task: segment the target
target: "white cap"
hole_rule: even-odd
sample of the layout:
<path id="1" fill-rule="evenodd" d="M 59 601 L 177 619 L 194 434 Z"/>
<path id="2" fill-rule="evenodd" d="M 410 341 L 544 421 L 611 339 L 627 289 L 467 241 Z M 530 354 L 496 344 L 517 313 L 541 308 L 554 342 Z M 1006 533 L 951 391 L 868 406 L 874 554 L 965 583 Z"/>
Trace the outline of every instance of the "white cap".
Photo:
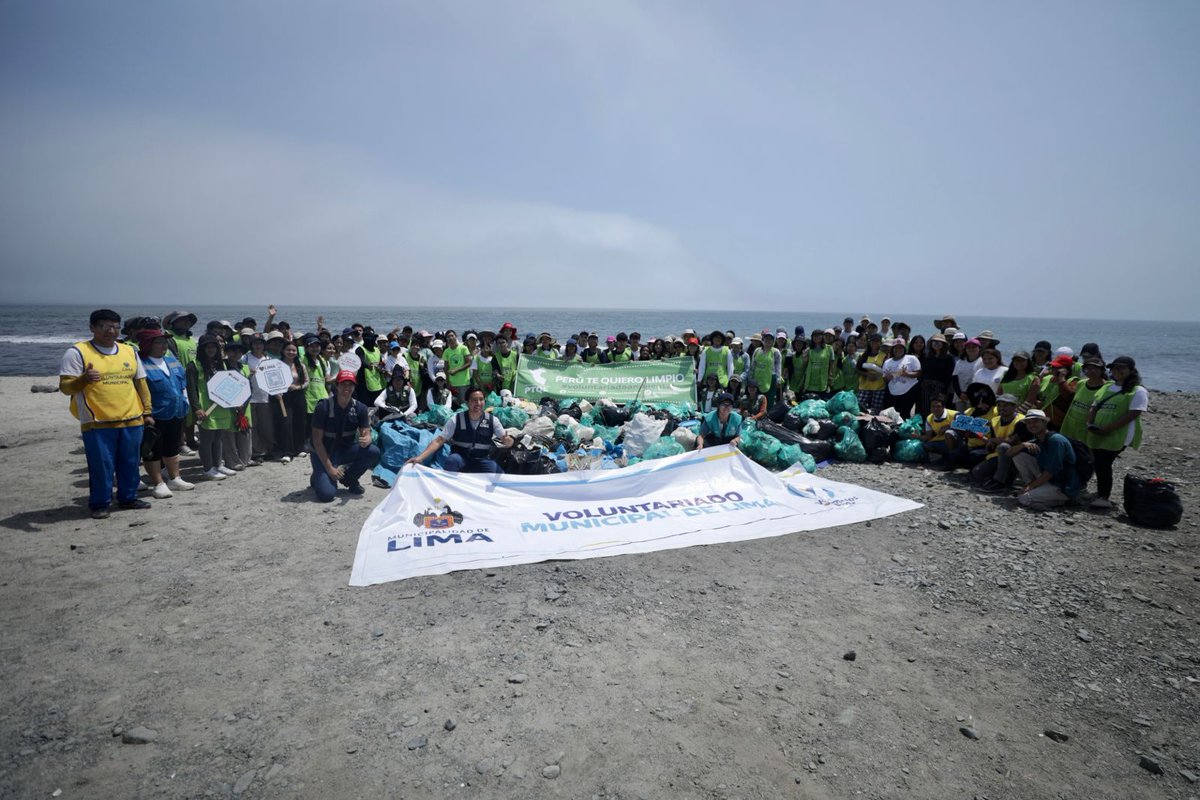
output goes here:
<path id="1" fill-rule="evenodd" d="M 1064 346 L 1056 349 L 1054 353 L 1054 357 L 1063 356 L 1074 357 L 1074 350 L 1070 347 Z"/>
<path id="2" fill-rule="evenodd" d="M 440 339 L 435 339 L 431 344 L 431 348 L 445 348 L 445 343 Z"/>

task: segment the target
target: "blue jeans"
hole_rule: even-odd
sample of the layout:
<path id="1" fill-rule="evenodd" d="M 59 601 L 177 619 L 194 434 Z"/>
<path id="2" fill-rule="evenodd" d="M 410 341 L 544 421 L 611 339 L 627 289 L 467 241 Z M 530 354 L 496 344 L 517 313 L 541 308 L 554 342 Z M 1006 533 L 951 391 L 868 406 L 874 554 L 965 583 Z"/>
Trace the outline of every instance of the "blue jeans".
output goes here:
<path id="1" fill-rule="evenodd" d="M 118 503 L 130 503 L 137 499 L 141 458 L 140 453 L 143 431 L 141 424 L 133 427 L 109 428 L 95 428 L 82 432 L 89 475 L 89 509 L 106 509 L 111 505 L 114 474 L 118 488 Z"/>
<path id="2" fill-rule="evenodd" d="M 483 473 L 491 473 L 496 474 L 503 473 L 500 467 L 493 459 L 468 459 L 456 453 L 452 453 L 444 458 L 442 464 L 443 469 L 448 472 Z"/>
<path id="3" fill-rule="evenodd" d="M 373 444 L 365 447 L 356 444 L 350 447 L 337 449 L 329 453 L 331 463 L 335 466 L 346 466 L 341 482 L 349 486 L 356 484 L 361 476 L 378 463 L 380 456 L 380 449 Z M 337 486 L 329 475 L 315 452 L 310 454 L 313 473 L 310 483 L 320 502 L 331 502 L 336 496 Z"/>

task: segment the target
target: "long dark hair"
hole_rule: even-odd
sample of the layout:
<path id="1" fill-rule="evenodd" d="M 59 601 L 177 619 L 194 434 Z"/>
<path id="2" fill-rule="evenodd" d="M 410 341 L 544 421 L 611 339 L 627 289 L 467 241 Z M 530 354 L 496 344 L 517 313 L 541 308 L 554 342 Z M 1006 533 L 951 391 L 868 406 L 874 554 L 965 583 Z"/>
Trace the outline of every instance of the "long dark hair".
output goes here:
<path id="1" fill-rule="evenodd" d="M 1026 361 L 1025 376 L 1017 376 L 1014 370 L 1013 363 L 1018 357 L 1014 355 L 1010 360 L 1010 363 L 1003 376 L 1001 379 L 1002 382 L 1007 382 L 1016 380 L 1020 377 L 1028 376 L 1031 372 L 1030 367 L 1030 359 L 1022 359 Z"/>
<path id="2" fill-rule="evenodd" d="M 1127 393 L 1131 391 L 1142 383 L 1139 372 L 1135 367 L 1131 367 L 1128 375 L 1122 385 L 1122 393 Z"/>
<path id="3" fill-rule="evenodd" d="M 211 377 L 218 371 L 224 370 L 220 343 L 216 337 L 206 334 L 198 341 L 196 360 L 197 364 L 206 377 Z M 211 357 L 208 353 L 208 348 L 210 344 L 215 346 L 216 351 Z"/>

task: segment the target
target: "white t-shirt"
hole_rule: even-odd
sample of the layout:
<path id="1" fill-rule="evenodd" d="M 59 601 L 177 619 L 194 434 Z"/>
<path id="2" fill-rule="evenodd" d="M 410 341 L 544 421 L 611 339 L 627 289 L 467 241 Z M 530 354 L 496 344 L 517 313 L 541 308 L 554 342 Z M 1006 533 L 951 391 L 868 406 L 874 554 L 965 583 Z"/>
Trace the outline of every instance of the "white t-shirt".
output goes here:
<path id="1" fill-rule="evenodd" d="M 919 379 L 914 377 L 902 377 L 898 374 L 903 370 L 912 373 L 920 373 L 920 360 L 914 355 L 907 354 L 898 359 L 887 359 L 883 365 L 883 375 L 888 382 L 887 387 L 890 394 L 894 396 L 902 395 L 913 388 L 917 384 Z"/>
<path id="2" fill-rule="evenodd" d="M 988 369 L 984 366 L 977 369 L 972 378 L 971 382 L 976 383 L 983 383 L 989 385 L 998 395 L 1000 392 L 1000 383 L 1008 368 L 1002 364 L 993 369 Z"/>
<path id="3" fill-rule="evenodd" d="M 250 381 L 251 387 L 251 391 L 250 402 L 259 404 L 270 402 L 270 395 L 260 388 L 257 381 L 252 376 Z M 251 353 L 247 353 L 239 360 L 244 364 L 250 367 L 251 370 L 257 370 L 261 362 L 271 360 L 270 356 L 265 354 L 261 358 Z"/>
<path id="4" fill-rule="evenodd" d="M 974 375 L 982 366 L 982 359 L 980 358 L 973 360 L 958 358 L 955 362 L 953 373 L 958 379 L 960 389 L 965 392 L 966 388 L 973 380 Z"/>
<path id="5" fill-rule="evenodd" d="M 1135 388 L 1133 396 L 1130 402 L 1129 410 L 1144 412 L 1148 410 L 1149 397 L 1148 392 L 1144 386 L 1139 385 Z M 1127 426 L 1127 430 L 1124 442 L 1124 446 L 1128 447 L 1133 441 L 1135 434 L 1135 422 L 1131 421 Z M 1106 391 L 1109 393 L 1118 393 L 1122 390 L 1118 384 L 1110 384 Z"/>

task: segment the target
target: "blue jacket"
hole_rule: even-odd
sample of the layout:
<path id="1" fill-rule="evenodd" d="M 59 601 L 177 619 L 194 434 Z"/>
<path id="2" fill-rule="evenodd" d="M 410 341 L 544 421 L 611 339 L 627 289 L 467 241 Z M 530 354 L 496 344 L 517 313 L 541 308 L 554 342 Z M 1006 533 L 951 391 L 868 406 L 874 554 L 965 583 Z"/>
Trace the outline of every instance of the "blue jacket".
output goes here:
<path id="1" fill-rule="evenodd" d="M 141 358 L 146 373 L 147 383 L 152 398 L 152 414 L 155 419 L 169 420 L 185 417 L 188 411 L 188 403 L 186 389 L 186 373 L 182 365 L 174 355 L 168 352 L 162 357 L 170 372 L 169 376 L 147 358 Z"/>

